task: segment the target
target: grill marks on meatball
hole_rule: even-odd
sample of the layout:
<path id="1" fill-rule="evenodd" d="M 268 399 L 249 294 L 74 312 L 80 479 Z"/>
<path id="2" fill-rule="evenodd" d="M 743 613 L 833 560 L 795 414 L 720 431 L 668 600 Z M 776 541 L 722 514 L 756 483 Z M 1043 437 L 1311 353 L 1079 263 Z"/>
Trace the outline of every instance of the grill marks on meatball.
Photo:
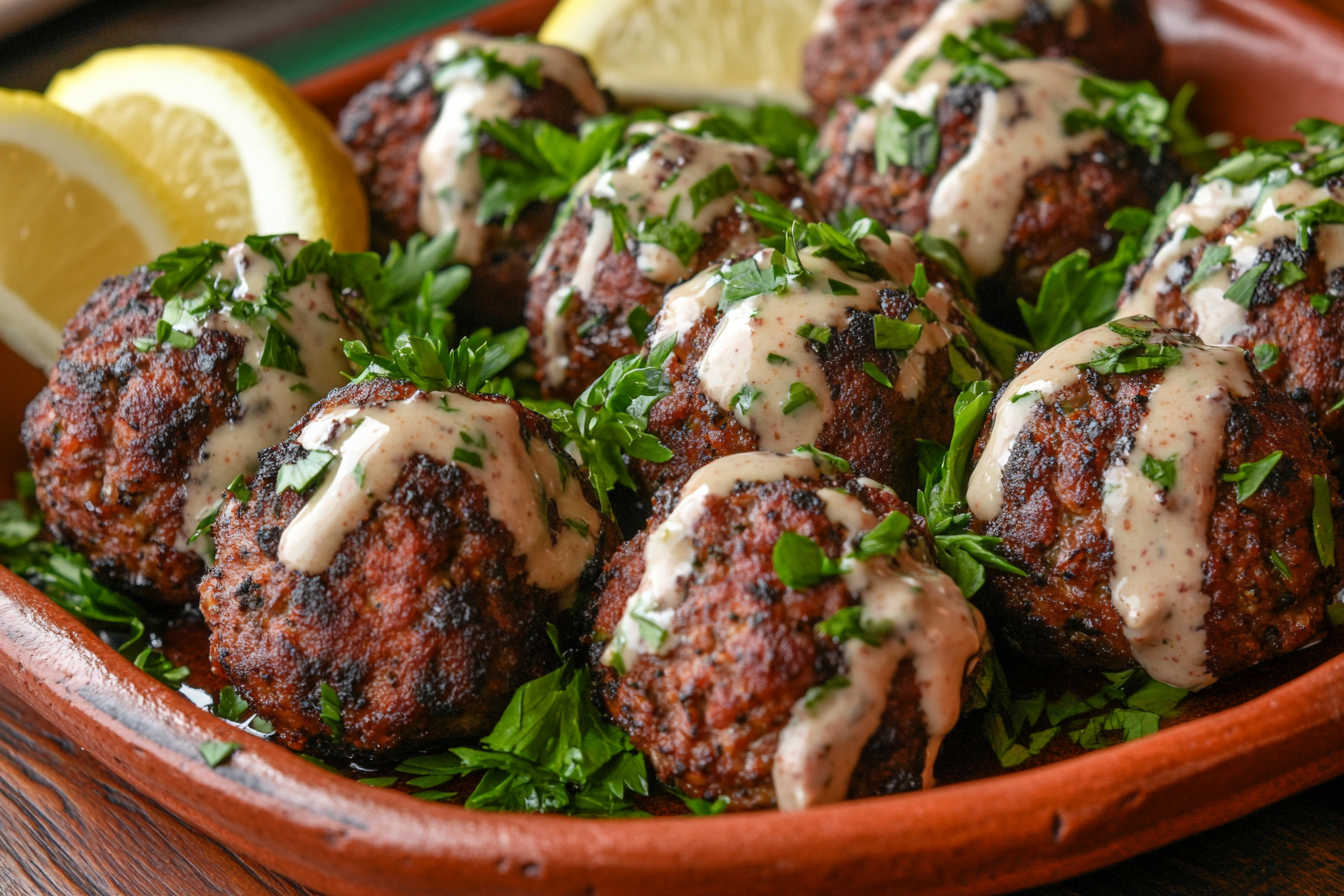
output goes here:
<path id="1" fill-rule="evenodd" d="M 157 274 L 142 270 L 106 280 L 64 330 L 65 346 L 45 388 L 28 408 L 21 434 L 34 474 L 39 504 L 56 539 L 86 554 L 100 575 L 111 584 L 141 598 L 179 604 L 191 598 L 205 565 L 196 554 L 177 551 L 186 486 L 184 477 L 211 431 L 237 414 L 236 371 L 246 341 L 218 330 L 203 330 L 193 349 L 138 352 L 132 341 L 153 336 L 164 304 L 149 289 Z"/>
<path id="2" fill-rule="evenodd" d="M 525 556 L 514 556 L 514 537 L 490 512 L 485 488 L 459 467 L 416 454 L 403 468 L 392 491 L 344 541 L 325 573 L 311 577 L 295 572 L 275 559 L 280 534 L 308 499 L 291 491 L 274 493 L 279 468 L 306 455 L 293 441 L 265 451 L 249 502 L 229 498 L 216 523 L 217 563 L 201 585 L 202 609 L 211 627 L 211 658 L 255 709 L 276 724 L 279 740 L 295 750 L 360 757 L 400 754 L 419 747 L 471 741 L 489 732 L 518 686 L 548 671 L 557 662 L 544 628 L 556 616 L 560 595 L 529 584 Z M 344 388 L 319 404 L 293 428 L 294 434 L 325 408 L 402 400 L 417 392 L 410 384 L 377 381 Z M 325 682 L 337 690 L 342 703 L 343 740 L 334 743 L 321 720 L 320 685 Z M 544 419 L 515 405 L 524 434 L 559 448 Z M 605 523 L 589 574 L 596 575 L 616 536 Z M 480 401 L 507 401 L 482 395 Z"/>
<path id="3" fill-rule="evenodd" d="M 780 735 L 799 698 L 840 671 L 843 655 L 831 639 L 815 633 L 815 625 L 856 600 L 838 579 L 799 592 L 785 587 L 774 572 L 770 554 L 782 531 L 792 531 L 813 538 L 832 557 L 845 550 L 841 530 L 827 518 L 815 493 L 821 482 L 785 479 L 758 485 L 739 484 L 728 496 L 711 498 L 694 529 L 695 569 L 687 599 L 676 611 L 677 644 L 668 655 L 646 654 L 622 677 L 600 662 L 602 642 L 592 648 L 597 693 L 608 710 L 652 763 L 660 779 L 703 798 L 729 797 L 733 811 L 774 805 L 773 759 Z M 903 662 L 890 691 L 888 710 L 860 766 L 883 757 L 881 765 L 856 773 L 850 794 L 857 797 L 920 787 L 928 738 L 910 663 Z M 590 608 L 596 633 L 612 633 L 643 574 L 647 532 L 624 544 L 604 572 L 601 592 Z M 914 517 L 910 508 L 889 492 L 862 488 L 862 497 L 879 517 L 898 509 Z M 825 481 L 843 487 L 844 478 Z"/>

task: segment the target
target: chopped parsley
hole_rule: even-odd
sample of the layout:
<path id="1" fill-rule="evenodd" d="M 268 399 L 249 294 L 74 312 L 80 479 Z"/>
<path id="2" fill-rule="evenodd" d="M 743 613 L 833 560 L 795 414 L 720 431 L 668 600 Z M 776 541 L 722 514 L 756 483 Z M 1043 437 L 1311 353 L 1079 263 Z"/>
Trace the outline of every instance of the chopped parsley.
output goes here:
<path id="1" fill-rule="evenodd" d="M 1281 353 L 1279 347 L 1272 343 L 1261 343 L 1256 345 L 1253 351 L 1253 358 L 1257 370 L 1264 371 L 1274 366 L 1279 359 Z"/>
<path id="2" fill-rule="evenodd" d="M 772 365 L 776 366 L 790 363 L 789 359 L 781 355 L 772 352 L 767 354 L 767 362 Z"/>
<path id="3" fill-rule="evenodd" d="M 800 382 L 795 382 L 790 385 L 786 399 L 781 403 L 781 409 L 784 414 L 790 415 L 809 403 L 814 403 L 820 406 L 817 394 L 811 388 Z"/>
<path id="4" fill-rule="evenodd" d="M 837 643 L 848 641 L 861 641 L 871 647 L 879 646 L 891 633 L 892 626 L 891 619 L 864 619 L 863 606 L 851 606 L 837 611 L 827 618 L 817 624 L 817 634 L 823 634 Z"/>
<path id="5" fill-rule="evenodd" d="M 1178 460 L 1178 455 L 1174 455 L 1164 460 L 1146 454 L 1141 466 L 1141 470 L 1144 476 L 1166 491 L 1170 490 L 1174 487 L 1176 479 L 1176 468 Z"/>
<path id="6" fill-rule="evenodd" d="M 320 481 L 328 467 L 336 457 L 335 453 L 321 449 L 315 449 L 307 452 L 306 456 L 296 461 L 280 467 L 276 479 L 276 495 L 283 494 L 287 489 L 301 494 Z"/>
<path id="7" fill-rule="evenodd" d="M 221 764 L 241 748 L 237 742 L 230 741 L 224 742 L 211 740 L 201 743 L 198 747 L 198 751 L 209 767 L 214 768 Z"/>
<path id="8" fill-rule="evenodd" d="M 332 740 L 339 743 L 343 739 L 342 705 L 338 692 L 326 682 L 321 682 L 319 687 L 320 707 L 320 717 Z"/>
<path id="9" fill-rule="evenodd" d="M 1107 325 L 1113 331 L 1128 337 L 1131 341 L 1119 345 L 1102 347 L 1096 350 L 1089 361 L 1079 366 L 1088 367 L 1102 374 L 1127 374 L 1152 369 L 1169 367 L 1181 363 L 1181 349 L 1176 345 L 1150 342 L 1152 332 L 1125 326 L 1114 322 Z"/>
<path id="10" fill-rule="evenodd" d="M 693 216 L 698 216 L 703 208 L 716 200 L 728 195 L 739 188 L 740 184 L 731 166 L 725 163 L 691 186 L 688 191 L 693 207 Z"/>
<path id="11" fill-rule="evenodd" d="M 912 168 L 927 176 L 934 171 L 938 163 L 940 147 L 940 134 L 937 123 L 934 119 L 909 109 L 893 106 L 878 118 L 874 138 L 875 163 L 878 174 L 885 174 L 892 165 Z"/>
<path id="12" fill-rule="evenodd" d="M 865 360 L 863 364 L 863 369 L 868 376 L 880 384 L 889 389 L 893 389 L 894 385 L 891 379 L 874 364 Z"/>
<path id="13" fill-rule="evenodd" d="M 831 694 L 837 691 L 845 689 L 851 685 L 851 681 L 843 676 L 834 676 L 821 684 L 810 688 L 804 695 L 803 702 L 806 709 L 810 712 L 815 712 L 818 706 Z"/>
<path id="14" fill-rule="evenodd" d="M 1277 550 L 1271 550 L 1270 555 L 1271 562 L 1279 573 L 1288 581 L 1292 581 L 1293 577 L 1289 568 Z"/>
<path id="15" fill-rule="evenodd" d="M 539 56 L 529 58 L 525 65 L 517 66 L 501 60 L 497 49 L 475 46 L 467 48 L 436 70 L 433 76 L 433 86 L 436 91 L 443 92 L 449 89 L 456 80 L 470 80 L 487 82 L 500 77 L 511 77 L 524 86 L 534 90 L 542 87 L 541 60 Z"/>
<path id="16" fill-rule="evenodd" d="M 1224 298 L 1245 308 L 1249 308 L 1261 279 L 1270 266 L 1269 262 L 1261 262 L 1248 269 L 1234 281 L 1224 294 Z"/>
<path id="17" fill-rule="evenodd" d="M 92 566 L 84 555 L 56 543 L 39 539 L 44 524 L 34 502 L 35 488 L 31 473 L 16 474 L 17 500 L 0 502 L 0 561 L 18 576 L 44 592 L 55 604 L 98 633 L 136 666 L 170 688 L 177 689 L 190 672 L 186 666 L 177 666 L 159 649 L 148 644 L 148 628 L 159 621 L 137 602 L 100 584 L 95 578 Z"/>
<path id="18" fill-rule="evenodd" d="M 1228 245 L 1219 244 L 1206 247 L 1192 276 L 1185 288 L 1190 289 L 1212 276 L 1217 270 L 1227 264 L 1231 259 L 1231 249 Z"/>
<path id="19" fill-rule="evenodd" d="M 1125 82 L 1094 76 L 1081 79 L 1079 92 L 1090 108 L 1072 110 L 1065 115 L 1064 126 L 1067 133 L 1074 134 L 1093 129 L 1103 129 L 1133 145 L 1147 150 L 1153 163 L 1160 160 L 1163 146 L 1172 141 L 1173 133 L 1167 126 L 1172 107 L 1151 82 Z"/>
<path id="20" fill-rule="evenodd" d="M 528 335 L 526 328 L 520 327 L 496 335 L 486 328 L 460 340 L 456 347 L 450 349 L 440 337 L 403 334 L 397 338 L 389 355 L 375 355 L 360 341 L 343 341 L 344 353 L 362 372 L 352 381 L 356 383 L 378 378 L 407 379 L 425 392 L 462 389 L 470 393 L 490 392 L 513 396 L 512 382 L 496 378 L 526 350 Z"/>
<path id="21" fill-rule="evenodd" d="M 795 330 L 796 334 L 812 342 L 823 344 L 828 344 L 832 335 L 832 331 L 830 327 L 804 323 Z"/>
<path id="22" fill-rule="evenodd" d="M 730 804 L 730 798 L 721 795 L 711 802 L 705 799 L 692 797 L 678 789 L 674 787 L 666 787 L 666 789 L 683 802 L 693 815 L 705 817 L 720 815 L 724 813 Z"/>
<path id="23" fill-rule="evenodd" d="M 840 562 L 827 556 L 823 549 L 813 539 L 791 531 L 784 531 L 776 542 L 772 552 L 772 562 L 775 573 L 787 587 L 797 590 L 811 587 L 826 579 L 840 575 L 842 571 Z"/>
<path id="24" fill-rule="evenodd" d="M 1329 483 L 1325 476 L 1312 475 L 1313 507 L 1312 516 L 1314 541 L 1322 566 L 1329 567 L 1335 566 L 1335 538 L 1331 497 Z"/>
<path id="25" fill-rule="evenodd" d="M 873 320 L 875 347 L 881 350 L 908 351 L 913 348 L 921 336 L 923 325 L 914 324 L 881 314 L 874 314 Z"/>
<path id="26" fill-rule="evenodd" d="M 1250 463 L 1241 464 L 1236 472 L 1224 474 L 1222 481 L 1230 483 L 1236 483 L 1238 503 L 1243 503 L 1255 494 L 1268 476 L 1283 457 L 1283 451 L 1275 451 L 1258 461 Z"/>
<path id="27" fill-rule="evenodd" d="M 1323 316 L 1327 315 L 1332 307 L 1335 300 L 1333 296 L 1321 293 L 1311 295 L 1310 300 L 1311 307 Z"/>
<path id="28" fill-rule="evenodd" d="M 642 305 L 636 305 L 627 316 L 627 323 L 636 344 L 642 346 L 648 338 L 648 326 L 652 321 L 652 314 Z"/>
<path id="29" fill-rule="evenodd" d="M 748 258 L 725 266 L 720 270 L 719 276 L 723 279 L 724 283 L 719 305 L 721 311 L 737 302 L 760 295 L 781 293 L 787 288 L 788 280 L 786 276 L 779 272 L 772 266 L 764 270 L 760 269 L 753 259 Z"/>
<path id="30" fill-rule="evenodd" d="M 761 396 L 762 392 L 751 385 L 746 384 L 735 394 L 730 403 L 731 408 L 744 416 L 749 413 L 757 398 Z"/>
<path id="31" fill-rule="evenodd" d="M 849 461 L 844 458 L 821 450 L 811 444 L 804 444 L 793 449 L 792 454 L 809 457 L 821 467 L 828 465 L 841 472 L 851 472 L 852 467 Z"/>
<path id="32" fill-rule="evenodd" d="M 778 159 L 790 159 L 809 177 L 815 174 L 825 156 L 816 146 L 817 128 L 815 124 L 780 104 L 762 103 L 750 108 L 709 103 L 701 108 L 710 113 L 682 131 L 696 136 L 706 136 L 743 143 L 751 143 L 765 148 Z"/>
<path id="33" fill-rule="evenodd" d="M 857 548 L 849 555 L 863 562 L 881 556 L 895 556 L 904 543 L 904 538 L 913 522 L 908 516 L 898 511 L 893 511 L 881 520 L 876 527 L 862 537 Z"/>

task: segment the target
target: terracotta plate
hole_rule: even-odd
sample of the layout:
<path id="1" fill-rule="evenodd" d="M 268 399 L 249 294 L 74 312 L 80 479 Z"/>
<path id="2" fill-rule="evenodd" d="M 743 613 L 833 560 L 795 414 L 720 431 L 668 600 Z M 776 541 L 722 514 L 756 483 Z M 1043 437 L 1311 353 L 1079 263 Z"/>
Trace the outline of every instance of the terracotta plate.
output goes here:
<path id="1" fill-rule="evenodd" d="M 226 846 L 310 887 L 333 894 L 642 892 L 679 893 L 877 892 L 897 885 L 902 893 L 990 893 L 1075 875 L 1222 823 L 1344 771 L 1344 655 L 1248 702 L 1184 723 L 1146 739 L 1030 770 L 918 793 L 843 804 L 790 815 L 768 812 L 702 819 L 594 820 L 490 814 L 424 803 L 334 777 L 275 745 L 257 741 L 216 770 L 205 766 L 196 749 L 203 740 L 232 740 L 237 731 L 145 676 L 27 584 L 0 570 L 0 685 L 12 689 L 131 784 Z M 1150 0 L 1167 49 L 1167 86 L 1194 80 L 1203 87 L 1197 106 L 1205 126 L 1264 137 L 1280 136 L 1294 120 L 1309 115 L 1344 118 L 1344 26 L 1291 0 Z M 0 470 L 4 482 L 23 461 L 14 441 L 24 402 L 40 388 L 43 378 L 0 345 L 6 388 L 0 398 Z M 308 96 L 331 113 L 399 54 L 394 50 L 303 85 Z M 512 2 L 479 15 L 477 25 L 501 31 L 533 30 L 550 5 L 544 2 Z"/>

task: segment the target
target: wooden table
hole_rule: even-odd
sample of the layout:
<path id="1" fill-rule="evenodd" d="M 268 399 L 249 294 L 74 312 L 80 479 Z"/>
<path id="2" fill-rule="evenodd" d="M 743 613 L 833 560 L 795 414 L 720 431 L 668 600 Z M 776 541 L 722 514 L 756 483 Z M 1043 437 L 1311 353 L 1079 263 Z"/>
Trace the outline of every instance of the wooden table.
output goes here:
<path id="1" fill-rule="evenodd" d="M 198 896 L 222 892 L 247 896 L 289 896 L 311 892 L 234 854 L 145 799 L 11 695 L 0 690 L 0 892 L 8 896 L 148 896 Z M 1344 893 L 1344 781 L 1343 777 L 1223 827 L 1089 875 L 1032 891 L 1032 896 L 1198 896 Z M 103 47 L 145 42 L 193 42 L 247 50 L 277 46 L 330 24 L 334 16 L 360 11 L 373 3 L 369 0 L 95 0 L 42 26 L 0 42 L 0 86 L 41 90 L 56 70 L 77 63 Z M 424 15 L 425 0 L 383 0 L 380 10 L 390 3 Z M 1318 4 L 1344 17 L 1344 0 L 1317 0 Z"/>

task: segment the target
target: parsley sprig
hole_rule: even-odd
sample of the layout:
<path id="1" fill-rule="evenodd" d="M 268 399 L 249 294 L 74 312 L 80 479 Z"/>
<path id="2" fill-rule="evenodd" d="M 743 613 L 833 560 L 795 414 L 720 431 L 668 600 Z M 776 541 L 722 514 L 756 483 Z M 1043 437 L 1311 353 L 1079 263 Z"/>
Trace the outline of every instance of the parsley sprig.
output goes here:
<path id="1" fill-rule="evenodd" d="M 630 475 L 623 455 L 659 463 L 669 460 L 674 455 L 648 430 L 648 414 L 655 403 L 671 392 L 671 385 L 663 367 L 674 346 L 674 339 L 669 339 L 651 349 L 647 356 L 632 354 L 618 360 L 570 406 L 562 403 L 524 402 L 549 417 L 555 430 L 578 450 L 592 485 L 598 495 L 603 513 L 610 510 L 609 492 L 618 483 L 634 489 L 635 484 Z"/>
<path id="2" fill-rule="evenodd" d="M 1107 683 L 1086 698 L 1069 691 L 1051 701 L 1042 689 L 1023 697 L 1013 697 L 1005 672 L 996 655 L 989 652 L 978 669 L 964 713 L 982 711 L 981 729 L 1003 768 L 1016 767 L 1042 752 L 1062 730 L 1077 745 L 1090 751 L 1156 733 L 1161 719 L 1173 715 L 1188 691 L 1158 682 L 1139 669 L 1103 674 Z"/>
<path id="3" fill-rule="evenodd" d="M 361 341 L 343 341 L 344 354 L 362 371 L 352 381 L 356 383 L 378 378 L 406 379 L 427 392 L 460 388 L 472 393 L 487 392 L 513 396 L 513 386 L 510 380 L 497 378 L 511 363 L 522 355 L 527 346 L 527 330 L 520 327 L 498 334 L 484 328 L 460 340 L 456 347 L 450 349 L 443 340 L 435 337 L 403 334 L 397 338 L 389 355 L 376 354 Z"/>
<path id="4" fill-rule="evenodd" d="M 177 690 L 189 673 L 187 666 L 176 666 L 158 649 L 147 643 L 148 626 L 158 621 L 135 601 L 100 584 L 95 578 L 91 564 L 84 555 L 58 544 L 40 539 L 43 523 L 34 501 L 35 487 L 31 474 L 24 472 L 16 475 L 18 499 L 0 502 L 0 562 L 46 594 L 52 601 L 98 633 L 118 644 L 117 650 L 136 666 L 167 686 Z"/>
<path id="5" fill-rule="evenodd" d="M 633 794 L 648 795 L 648 773 L 644 757 L 635 749 L 627 736 L 592 704 L 589 668 L 566 655 L 559 669 L 519 687 L 493 730 L 483 738 L 480 748 L 455 748 L 445 754 L 412 757 L 397 768 L 400 773 L 418 775 L 421 784 L 442 784 L 451 778 L 478 771 L 485 773 L 465 805 L 470 809 L 625 817 L 645 815 L 633 804 Z M 551 626 L 552 642 L 558 644 L 558 636 Z"/>
<path id="6" fill-rule="evenodd" d="M 986 567 L 1018 575 L 1026 574 L 992 550 L 1002 539 L 970 532 L 971 515 L 966 508 L 966 485 L 969 478 L 969 458 L 993 398 L 993 389 L 988 381 L 974 381 L 962 391 L 954 405 L 954 432 L 948 448 L 922 439 L 918 444 L 920 475 L 923 487 L 917 494 L 916 509 L 925 519 L 935 543 L 935 554 L 938 564 L 956 583 L 966 597 L 972 597 L 984 584 Z"/>

